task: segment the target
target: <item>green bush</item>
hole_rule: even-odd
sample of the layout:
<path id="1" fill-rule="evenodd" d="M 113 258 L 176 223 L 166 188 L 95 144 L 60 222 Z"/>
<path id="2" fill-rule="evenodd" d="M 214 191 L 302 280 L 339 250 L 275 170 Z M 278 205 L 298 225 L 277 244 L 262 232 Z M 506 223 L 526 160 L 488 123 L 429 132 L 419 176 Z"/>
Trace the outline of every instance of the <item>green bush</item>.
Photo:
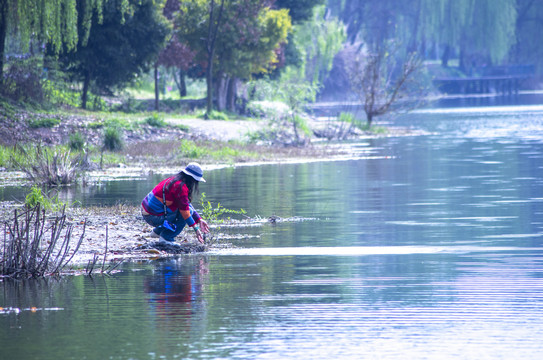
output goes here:
<path id="1" fill-rule="evenodd" d="M 112 119 L 100 120 L 95 121 L 87 124 L 87 127 L 91 129 L 97 129 L 102 128 L 113 127 L 121 129 L 127 129 L 131 128 L 131 125 L 129 121 L 124 119 L 114 118 L 110 118 Z"/>
<path id="2" fill-rule="evenodd" d="M 68 145 L 71 150 L 74 150 L 79 151 L 83 150 L 85 143 L 85 139 L 83 135 L 79 132 L 74 132 L 76 133 L 70 134 Z"/>
<path id="3" fill-rule="evenodd" d="M 73 184 L 81 174 L 78 168 L 78 161 L 70 156 L 70 151 L 63 147 L 51 148 L 46 148 L 39 146 L 31 147 L 19 150 L 25 153 L 21 161 L 11 158 L 10 160 L 16 169 L 25 173 L 31 182 L 35 184 L 42 184 L 48 186 L 59 186 Z"/>
<path id="4" fill-rule="evenodd" d="M 144 121 L 146 124 L 151 126 L 159 128 L 165 127 L 168 125 L 167 124 L 162 117 L 160 117 L 157 113 L 153 113 L 150 117 L 147 117 Z"/>
<path id="5" fill-rule="evenodd" d="M 131 124 L 128 120 L 119 118 L 113 118 L 109 119 L 104 120 L 104 126 L 109 127 L 116 127 L 122 129 L 127 129 L 131 128 Z"/>
<path id="6" fill-rule="evenodd" d="M 124 146 L 123 140 L 122 138 L 123 134 L 121 129 L 117 127 L 111 126 L 107 126 L 104 131 L 104 135 L 103 146 L 105 150 L 114 151 L 121 150 Z"/>
<path id="7" fill-rule="evenodd" d="M 28 123 L 29 127 L 34 128 L 51 128 L 59 124 L 60 124 L 61 120 L 57 118 L 33 118 L 28 120 Z"/>
<path id="8" fill-rule="evenodd" d="M 43 89 L 45 97 L 51 105 L 64 105 L 74 107 L 80 107 L 81 101 L 79 93 L 69 88 L 68 84 L 64 82 L 54 82 L 50 80 L 45 80 L 43 83 Z"/>
<path id="9" fill-rule="evenodd" d="M 27 59 L 12 59 L 7 65 L 7 67 L 4 71 L 4 76 L 2 80 L 2 85 L 0 88 L 0 92 L 13 100 L 17 101 L 30 102 L 35 101 L 40 102 L 43 98 L 43 93 L 41 84 L 42 60 L 40 57 L 35 56 Z"/>
<path id="10" fill-rule="evenodd" d="M 201 158 L 209 154 L 208 150 L 204 147 L 198 146 L 195 142 L 186 140 L 182 140 L 177 150 L 178 155 L 182 157 L 189 158 Z"/>
<path id="11" fill-rule="evenodd" d="M 32 208 L 39 204 L 40 204 L 42 208 L 47 209 L 51 207 L 51 201 L 45 196 L 44 195 L 41 189 L 35 185 L 33 185 L 31 189 L 30 193 L 27 194 L 25 198 L 25 204 L 28 208 Z"/>

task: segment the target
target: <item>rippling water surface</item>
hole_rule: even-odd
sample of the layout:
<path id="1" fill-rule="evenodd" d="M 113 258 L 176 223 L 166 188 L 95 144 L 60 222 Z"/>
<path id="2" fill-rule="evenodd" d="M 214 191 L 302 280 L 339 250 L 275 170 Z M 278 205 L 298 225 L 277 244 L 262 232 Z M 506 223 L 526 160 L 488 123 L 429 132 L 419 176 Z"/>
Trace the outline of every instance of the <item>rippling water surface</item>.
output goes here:
<path id="1" fill-rule="evenodd" d="M 281 222 L 247 230 L 248 236 L 236 241 L 234 249 L 215 251 L 208 254 L 126 265 L 121 273 L 108 277 L 82 277 L 0 284 L 0 359 L 282 359 L 539 359 L 543 358 L 543 121 L 543 107 L 534 105 L 485 108 L 432 109 L 414 112 L 397 120 L 396 125 L 420 127 L 431 134 L 426 136 L 369 140 L 356 144 L 361 154 L 371 155 L 362 160 L 236 168 L 208 172 L 208 181 L 202 188 L 208 199 L 229 208 L 245 208 L 251 216 L 301 217 L 303 221 Z M 115 186 L 126 189 L 116 195 L 136 204 L 156 179 Z M 103 193 L 87 194 L 86 203 L 115 192 L 105 183 Z"/>

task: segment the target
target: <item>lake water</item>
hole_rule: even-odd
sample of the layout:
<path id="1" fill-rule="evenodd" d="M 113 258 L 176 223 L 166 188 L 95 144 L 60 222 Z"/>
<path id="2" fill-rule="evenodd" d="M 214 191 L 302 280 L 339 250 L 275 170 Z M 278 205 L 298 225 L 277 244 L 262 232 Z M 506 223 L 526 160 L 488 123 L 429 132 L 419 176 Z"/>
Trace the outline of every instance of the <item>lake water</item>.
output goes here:
<path id="1" fill-rule="evenodd" d="M 245 208 L 250 216 L 300 217 L 303 221 L 282 222 L 244 231 L 247 236 L 235 241 L 236 248 L 174 259 L 126 264 L 121 272 L 110 277 L 82 277 L 0 283 L 0 359 L 454 359 L 543 359 L 543 105 L 514 106 L 431 108 L 399 117 L 393 124 L 427 130 L 431 135 L 363 141 L 353 145 L 361 158 L 357 160 L 231 168 L 206 172 L 207 183 L 201 187 L 209 199 L 231 209 Z M 115 201 L 138 202 L 157 179 L 145 179 L 134 182 L 110 182 L 81 196 L 85 204 Z"/>

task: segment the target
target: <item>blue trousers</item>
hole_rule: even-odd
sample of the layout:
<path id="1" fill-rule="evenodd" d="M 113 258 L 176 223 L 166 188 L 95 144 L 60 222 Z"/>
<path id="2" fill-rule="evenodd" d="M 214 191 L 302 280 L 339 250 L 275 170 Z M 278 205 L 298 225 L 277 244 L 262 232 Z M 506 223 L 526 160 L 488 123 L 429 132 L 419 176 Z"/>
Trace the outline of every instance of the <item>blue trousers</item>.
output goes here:
<path id="1" fill-rule="evenodd" d="M 178 209 L 174 212 L 167 208 L 167 212 L 166 216 L 143 215 L 143 219 L 150 225 L 154 227 L 153 231 L 167 241 L 175 241 L 175 237 L 181 233 L 185 226 L 186 222 L 183 218 Z M 163 226 L 164 220 L 167 220 L 170 224 L 174 224 L 176 226 L 175 231 L 172 231 Z M 191 216 L 195 210 L 190 203 L 189 208 Z"/>

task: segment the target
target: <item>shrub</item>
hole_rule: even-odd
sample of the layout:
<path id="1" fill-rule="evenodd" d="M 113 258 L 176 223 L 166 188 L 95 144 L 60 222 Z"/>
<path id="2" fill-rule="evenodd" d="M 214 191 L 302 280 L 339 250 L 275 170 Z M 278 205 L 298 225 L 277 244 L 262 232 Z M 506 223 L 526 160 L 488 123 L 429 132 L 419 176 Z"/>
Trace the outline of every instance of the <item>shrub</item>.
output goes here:
<path id="1" fill-rule="evenodd" d="M 70 134 L 69 139 L 68 145 L 71 150 L 79 151 L 83 150 L 85 143 L 85 139 L 83 135 L 79 132 L 74 132 L 76 133 Z"/>
<path id="2" fill-rule="evenodd" d="M 40 188 L 39 189 L 36 185 L 32 185 L 31 192 L 26 195 L 25 200 L 25 205 L 29 208 L 35 207 L 35 206 L 39 204 L 44 208 L 48 208 L 49 202 L 46 201 L 46 197 L 43 194 Z"/>
<path id="3" fill-rule="evenodd" d="M 79 107 L 81 102 L 80 95 L 75 91 L 70 88 L 66 82 L 60 81 L 54 82 L 50 80 L 45 80 L 43 83 L 43 89 L 45 97 L 51 105 L 65 105 L 73 107 Z"/>
<path id="4" fill-rule="evenodd" d="M 161 128 L 167 126 L 167 125 L 163 118 L 158 115 L 157 113 L 153 113 L 150 117 L 147 117 L 144 121 L 146 124 L 151 126 Z"/>
<path id="5" fill-rule="evenodd" d="M 30 58 L 22 58 L 11 60 L 4 74 L 3 83 L 0 89 L 3 94 L 12 99 L 18 101 L 27 101 L 31 100 L 36 101 L 41 101 L 43 98 L 43 93 L 40 81 L 40 77 L 42 69 L 42 62 L 40 58 L 36 57 L 32 57 Z"/>
<path id="6" fill-rule="evenodd" d="M 19 161 L 13 158 L 11 160 L 19 170 L 23 172 L 29 177 L 30 181 L 36 184 L 42 184 L 50 186 L 68 185 L 75 181 L 79 175 L 77 168 L 77 161 L 70 158 L 70 152 L 62 149 L 52 152 L 37 146 L 32 154 L 25 157 L 23 161 Z"/>
<path id="7" fill-rule="evenodd" d="M 0 256 L 0 273 L 1 277 L 20 278 L 41 277 L 49 275 L 58 275 L 76 254 L 84 238 L 86 223 L 84 224 L 82 234 L 72 249 L 70 245 L 73 225 L 67 224 L 64 209 L 60 215 L 51 219 L 39 205 L 19 213 L 15 210 L 12 222 L 5 224 L 6 231 L 4 238 L 3 250 Z M 45 227 L 49 231 L 42 231 Z"/>
<path id="8" fill-rule="evenodd" d="M 113 118 L 109 119 L 104 120 L 104 126 L 109 127 L 116 127 L 122 129 L 127 129 L 131 128 L 131 124 L 128 120 L 120 118 Z"/>
<path id="9" fill-rule="evenodd" d="M 105 150 L 113 151 L 117 151 L 123 149 L 124 145 L 122 137 L 123 136 L 122 131 L 120 128 L 113 126 L 107 126 L 104 131 L 104 135 L 103 146 Z"/>

